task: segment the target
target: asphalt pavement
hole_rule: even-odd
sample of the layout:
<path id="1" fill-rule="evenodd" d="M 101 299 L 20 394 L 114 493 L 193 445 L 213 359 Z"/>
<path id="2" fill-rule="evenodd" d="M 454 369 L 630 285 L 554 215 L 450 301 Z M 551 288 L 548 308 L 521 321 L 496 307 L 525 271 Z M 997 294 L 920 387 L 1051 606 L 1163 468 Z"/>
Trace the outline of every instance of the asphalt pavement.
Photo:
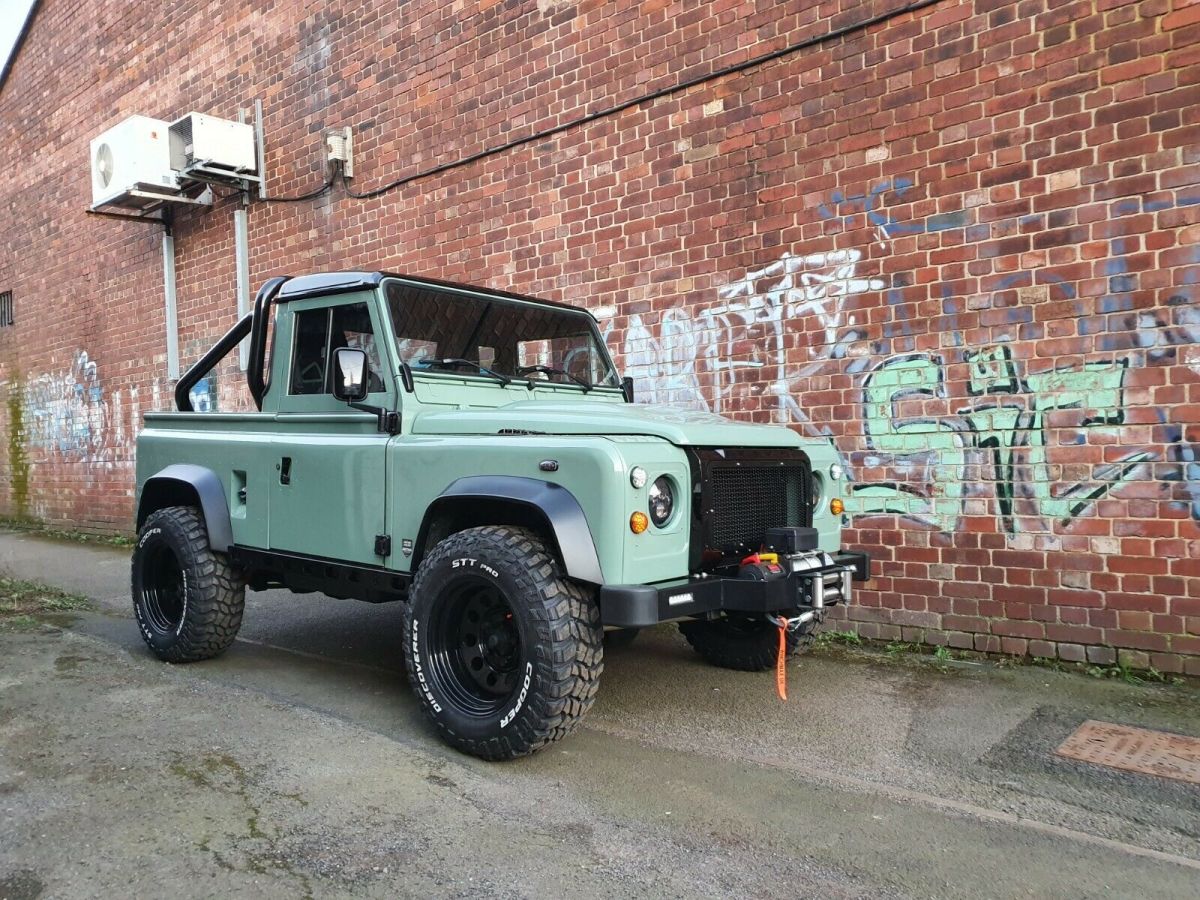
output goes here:
<path id="1" fill-rule="evenodd" d="M 0 629 L 0 896 L 307 896 L 1190 897 L 1200 894 L 1200 787 L 1061 759 L 1052 750 L 1084 720 L 1097 719 L 1200 736 L 1200 693 L 1194 686 L 1136 685 L 1037 668 L 961 663 L 941 672 L 922 660 L 820 651 L 790 665 L 788 703 L 774 697 L 773 676 L 722 671 L 703 664 L 671 627 L 659 627 L 607 655 L 600 696 L 581 729 L 565 741 L 513 763 L 486 764 L 442 746 L 422 716 L 402 674 L 400 608 L 277 591 L 250 594 L 241 637 L 220 659 L 184 666 L 164 666 L 147 652 L 129 615 L 128 551 L 0 532 L 0 571 L 92 597 L 95 610 L 39 628 Z"/>

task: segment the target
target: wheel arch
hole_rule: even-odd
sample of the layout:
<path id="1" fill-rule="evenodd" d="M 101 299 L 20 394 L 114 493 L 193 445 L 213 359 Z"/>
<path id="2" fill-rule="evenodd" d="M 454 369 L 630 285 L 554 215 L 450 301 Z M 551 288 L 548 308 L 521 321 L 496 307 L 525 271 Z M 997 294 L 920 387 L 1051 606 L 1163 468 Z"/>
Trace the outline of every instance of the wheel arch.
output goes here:
<path id="1" fill-rule="evenodd" d="M 445 537 L 464 528 L 482 525 L 513 525 L 530 527 L 546 535 L 567 576 L 578 581 L 599 585 L 605 582 L 593 538 L 584 511 L 573 493 L 556 483 L 519 476 L 468 476 L 456 480 L 431 503 L 426 511 L 415 543 L 412 564 L 414 572 L 427 551 Z"/>
<path id="2" fill-rule="evenodd" d="M 140 493 L 137 514 L 137 528 L 139 532 L 146 520 L 153 512 L 166 507 L 180 505 L 198 507 L 205 523 L 210 549 L 225 554 L 234 543 L 231 519 L 223 485 L 218 476 L 210 469 L 192 464 L 172 464 L 147 479 Z"/>

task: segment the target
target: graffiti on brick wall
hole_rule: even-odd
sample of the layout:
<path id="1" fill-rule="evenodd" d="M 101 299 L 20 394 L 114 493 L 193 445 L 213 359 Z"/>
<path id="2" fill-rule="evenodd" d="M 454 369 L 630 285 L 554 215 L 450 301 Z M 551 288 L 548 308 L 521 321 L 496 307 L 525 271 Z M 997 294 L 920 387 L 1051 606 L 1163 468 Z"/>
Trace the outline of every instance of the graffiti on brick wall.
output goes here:
<path id="1" fill-rule="evenodd" d="M 963 504 L 966 449 L 975 448 L 990 454 L 997 516 L 1004 531 L 1016 532 L 1018 512 L 1065 524 L 1110 491 L 1126 482 L 1153 453 L 1135 450 L 1112 464 L 1063 466 L 1058 469 L 1079 470 L 1080 478 L 1063 485 L 1048 462 L 1047 417 L 1056 412 L 1073 411 L 1076 415 L 1071 443 L 1085 446 L 1093 436 L 1119 440 L 1112 427 L 1124 423 L 1123 383 L 1128 360 L 1097 362 L 1021 376 L 1008 346 L 1001 345 L 963 353 L 970 370 L 967 392 L 980 401 L 958 409 L 956 417 L 907 418 L 899 409 L 908 398 L 944 396 L 941 360 L 927 355 L 891 356 L 865 378 L 863 389 L 864 424 L 869 450 L 891 454 L 894 468 L 908 469 L 913 476 L 904 482 L 859 483 L 852 486 L 852 507 L 857 514 L 896 513 L 935 524 L 942 530 L 955 530 Z M 929 485 L 925 492 L 913 485 Z M 868 455 L 867 463 L 879 461 Z"/>
<path id="2" fill-rule="evenodd" d="M 907 201 L 914 184 L 911 178 L 900 177 L 881 182 L 860 193 L 849 195 L 841 191 L 832 192 L 827 202 L 820 204 L 817 211 L 822 218 L 828 220 L 846 220 L 857 214 L 864 215 L 867 224 L 876 229 L 880 241 L 885 243 L 895 236 L 936 232 L 962 228 L 969 222 L 969 214 L 961 210 L 928 216 L 922 219 L 899 220 L 894 217 L 894 209 Z"/>
<path id="3" fill-rule="evenodd" d="M 1167 309 L 1139 316 L 1138 340 L 1150 360 L 1172 361 L 1180 353 L 1181 361 L 1200 376 L 1200 304 L 1190 297 L 1183 295 L 1175 295 L 1168 299 Z M 1200 442 L 1190 442 L 1182 424 L 1166 423 L 1167 461 L 1174 464 L 1166 469 L 1162 479 L 1177 482 L 1194 519 L 1200 522 Z M 1196 248 L 1195 255 L 1196 270 L 1187 274 L 1191 284 L 1200 284 L 1200 248 Z"/>
<path id="4" fill-rule="evenodd" d="M 188 392 L 194 412 L 214 412 L 218 410 L 219 404 L 217 389 L 217 378 L 209 376 L 205 376 Z"/>
<path id="5" fill-rule="evenodd" d="M 739 384 L 746 384 L 771 397 L 788 395 L 787 336 L 790 325 L 807 317 L 820 325 L 822 360 L 844 355 L 845 345 L 857 337 L 857 333 L 838 335 L 854 322 L 845 313 L 848 298 L 886 286 L 882 279 L 861 277 L 856 273 L 863 254 L 857 249 L 795 256 L 787 251 L 774 262 L 718 289 L 719 304 L 693 314 L 680 307 L 663 312 L 657 332 L 648 327 L 639 314 L 630 316 L 621 349 L 628 374 L 634 378 L 640 395 L 649 403 L 671 403 L 727 413 L 731 399 Z"/>
<path id="6" fill-rule="evenodd" d="M 79 351 L 68 369 L 33 377 L 24 386 L 25 426 L 28 444 L 45 452 L 81 459 L 89 458 L 103 447 L 108 418 L 108 408 L 97 366 L 86 351 Z"/>
<path id="7" fill-rule="evenodd" d="M 134 387 L 110 389 L 103 379 L 100 368 L 87 351 L 80 350 L 72 358 L 71 364 L 63 369 L 31 376 L 23 381 L 10 383 L 8 390 L 19 392 L 23 437 L 22 446 L 30 463 L 132 464 L 132 444 L 140 427 L 144 401 L 153 398 L 151 408 L 156 408 L 161 392 L 156 378 L 149 393 Z"/>
<path id="8" fill-rule="evenodd" d="M 1174 484 L 1174 497 L 1200 521 L 1200 446 L 1187 442 L 1186 429 L 1157 413 L 1169 439 L 1157 446 L 1133 446 L 1127 438 L 1127 376 L 1134 367 L 1182 362 L 1200 375 L 1200 249 L 1196 250 L 1181 293 L 1169 299 L 1165 309 L 1136 312 L 1131 294 L 1138 282 L 1125 263 L 1131 248 L 1115 227 L 1107 271 L 1111 293 L 1100 300 L 1094 317 L 1079 316 L 1080 335 L 1097 333 L 1096 349 L 1107 358 L 1064 365 L 1017 360 L 1010 345 L 1033 320 L 1031 303 L 1050 296 L 1069 302 L 1079 299 L 1070 283 L 1050 269 L 1002 278 L 993 297 L 962 298 L 949 285 L 934 285 L 942 315 L 921 323 L 907 299 L 908 273 L 871 274 L 858 248 L 816 253 L 791 252 L 720 287 L 712 307 L 669 309 L 657 317 L 630 315 L 619 348 L 645 402 L 680 404 L 738 416 L 764 408 L 773 420 L 829 436 L 830 428 L 809 422 L 803 396 L 818 378 L 834 373 L 861 375 L 858 409 L 865 449 L 843 447 L 853 478 L 850 507 L 855 515 L 896 514 L 952 532 L 965 513 L 992 515 L 1000 529 L 1012 535 L 1028 527 L 1067 526 L 1113 492 L 1149 477 Z M 974 208 L 906 218 L 896 212 L 912 207 L 913 181 L 896 177 L 855 193 L 835 191 L 816 209 L 820 218 L 839 221 L 845 231 L 870 227 L 884 259 L 892 241 L 901 236 L 964 229 L 968 240 L 986 239 L 988 226 L 974 224 Z M 989 346 L 968 347 L 958 320 L 967 308 L 992 310 L 1002 327 Z M 864 296 L 882 291 L 888 316 L 869 334 Z M 947 352 L 916 352 L 916 335 L 941 331 Z M 1164 208 L 1164 201 L 1130 200 L 1138 209 L 1116 209 L 1117 216 Z M 1030 303 L 996 302 L 1001 291 L 1028 292 Z M 946 385 L 950 372 L 966 370 L 955 397 Z M 1176 205 L 1195 205 L 1200 199 L 1179 198 Z"/>
<path id="9" fill-rule="evenodd" d="M 157 377 L 139 385 L 112 385 L 87 350 L 78 350 L 64 367 L 0 382 L 0 396 L 6 396 L 6 414 L 0 421 L 8 433 L 8 456 L 10 460 L 9 506 L 15 515 L 45 518 L 54 513 L 53 496 L 38 488 L 61 477 L 65 467 L 70 467 L 75 479 L 126 477 L 110 475 L 113 470 L 131 470 L 135 460 L 135 445 L 146 411 L 166 409 L 172 395 L 170 381 Z M 243 380 L 234 371 L 221 378 L 214 374 L 201 380 L 191 392 L 194 409 L 201 412 L 215 412 L 219 409 L 248 409 Z"/>

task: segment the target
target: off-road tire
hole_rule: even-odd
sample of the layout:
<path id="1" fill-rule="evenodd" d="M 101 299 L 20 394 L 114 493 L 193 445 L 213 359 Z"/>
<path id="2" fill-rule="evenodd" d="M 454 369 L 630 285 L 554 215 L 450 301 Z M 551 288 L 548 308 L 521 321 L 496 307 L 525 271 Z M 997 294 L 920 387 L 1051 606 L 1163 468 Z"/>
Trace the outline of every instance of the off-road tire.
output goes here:
<path id="1" fill-rule="evenodd" d="M 742 617 L 736 620 L 725 617 L 713 620 L 688 620 L 679 624 L 680 631 L 696 652 L 710 664 L 723 668 L 744 671 L 763 671 L 773 668 L 777 664 L 778 648 L 778 628 L 763 617 L 754 618 Z M 809 623 L 786 635 L 787 658 L 808 650 L 813 641 L 813 624 Z"/>
<path id="2" fill-rule="evenodd" d="M 504 760 L 526 755 L 569 734 L 593 704 L 603 666 L 602 629 L 594 592 L 566 578 L 540 537 L 528 529 L 506 526 L 482 526 L 458 532 L 438 543 L 419 565 L 405 610 L 405 658 L 410 684 L 420 704 L 444 740 L 462 751 L 489 760 Z M 504 613 L 505 638 L 500 640 L 513 682 L 511 693 L 486 696 L 486 687 L 467 668 L 483 650 L 468 646 L 472 637 L 483 647 L 485 626 L 480 624 L 478 636 L 462 633 L 480 596 L 499 597 L 512 613 Z M 475 672 L 492 670 L 480 663 Z M 454 611 L 466 603 L 462 616 Z"/>
<path id="3" fill-rule="evenodd" d="M 231 645 L 239 631 L 244 609 L 245 587 L 243 579 L 225 555 L 211 550 L 205 525 L 197 508 L 186 506 L 165 507 L 151 514 L 141 529 L 131 563 L 131 587 L 135 617 L 144 640 L 157 657 L 171 663 L 191 662 L 216 657 Z M 178 578 L 175 589 L 169 586 L 172 570 Z"/>

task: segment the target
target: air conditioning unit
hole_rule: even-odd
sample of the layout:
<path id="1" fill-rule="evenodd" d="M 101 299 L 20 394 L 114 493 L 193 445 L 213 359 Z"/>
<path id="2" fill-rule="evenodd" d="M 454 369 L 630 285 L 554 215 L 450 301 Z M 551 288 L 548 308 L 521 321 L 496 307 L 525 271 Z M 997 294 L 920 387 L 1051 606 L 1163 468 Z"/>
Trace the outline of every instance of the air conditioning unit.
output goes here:
<path id="1" fill-rule="evenodd" d="M 179 189 L 178 180 L 171 164 L 167 122 L 135 114 L 91 140 L 90 148 L 93 208 L 110 203 L 122 205 L 131 191 L 142 191 L 174 195 Z"/>
<path id="2" fill-rule="evenodd" d="M 254 128 L 250 125 L 193 112 L 170 124 L 170 159 L 172 167 L 184 178 L 205 181 L 235 180 L 242 175 L 255 175 L 257 167 Z"/>

